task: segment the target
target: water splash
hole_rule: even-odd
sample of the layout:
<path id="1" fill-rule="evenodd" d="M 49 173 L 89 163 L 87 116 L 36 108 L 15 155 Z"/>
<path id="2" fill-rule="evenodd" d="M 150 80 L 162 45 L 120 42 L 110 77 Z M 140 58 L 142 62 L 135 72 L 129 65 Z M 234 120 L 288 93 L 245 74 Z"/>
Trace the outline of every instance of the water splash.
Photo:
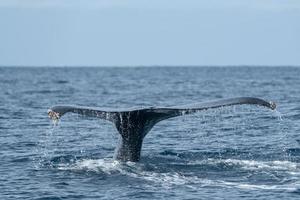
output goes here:
<path id="1" fill-rule="evenodd" d="M 46 160 L 53 156 L 56 149 L 56 148 L 51 145 L 53 141 L 54 138 L 53 135 L 55 133 L 57 125 L 55 124 L 51 125 L 50 126 L 46 131 L 44 135 L 39 139 L 38 144 L 34 151 L 38 156 L 33 159 L 35 168 L 39 168 L 43 163 Z"/>
<path id="2" fill-rule="evenodd" d="M 277 110 L 279 109 L 275 109 L 274 111 L 273 109 L 274 116 L 277 117 L 277 118 L 279 121 L 283 121 L 283 116 L 281 112 L 279 111 Z"/>

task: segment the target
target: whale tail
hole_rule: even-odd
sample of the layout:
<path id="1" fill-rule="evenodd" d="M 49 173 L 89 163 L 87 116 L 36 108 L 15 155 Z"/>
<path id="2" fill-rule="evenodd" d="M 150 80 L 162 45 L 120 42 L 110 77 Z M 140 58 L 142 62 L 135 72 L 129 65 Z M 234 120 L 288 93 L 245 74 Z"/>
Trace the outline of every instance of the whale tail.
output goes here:
<path id="1" fill-rule="evenodd" d="M 263 106 L 274 110 L 277 105 L 273 102 L 251 97 L 241 97 L 239 98 L 233 98 L 220 100 L 188 105 L 172 107 L 153 107 L 137 109 L 129 109 L 122 111 L 107 110 L 98 108 L 62 105 L 52 107 L 48 110 L 48 114 L 51 119 L 57 120 L 65 114 L 71 112 L 90 117 L 94 117 L 107 120 L 114 123 L 121 137 L 120 138 L 118 147 L 116 150 L 115 158 L 123 161 L 139 161 L 140 157 L 143 139 L 155 124 L 163 120 L 183 115 L 190 114 L 209 109 L 235 105 L 250 104 Z"/>

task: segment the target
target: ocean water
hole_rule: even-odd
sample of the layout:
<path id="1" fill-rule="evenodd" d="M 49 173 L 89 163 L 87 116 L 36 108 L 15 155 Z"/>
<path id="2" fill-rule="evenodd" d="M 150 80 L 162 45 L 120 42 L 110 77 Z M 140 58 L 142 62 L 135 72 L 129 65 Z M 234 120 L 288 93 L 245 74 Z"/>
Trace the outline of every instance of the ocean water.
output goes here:
<path id="1" fill-rule="evenodd" d="M 300 199 L 300 68 L 292 67 L 210 67 L 96 68 L 22 68 L 2 67 L 0 74 L 0 199 L 151 199 Z M 57 104 L 71 104 L 112 108 L 123 108 L 135 106 L 172 106 L 240 96 L 252 96 L 275 101 L 279 107 L 274 111 L 256 106 L 235 106 L 205 111 L 163 121 L 157 124 L 146 137 L 144 141 L 141 161 L 137 163 L 121 163 L 112 159 L 117 142 L 118 134 L 114 126 L 106 121 L 69 114 L 62 117 L 58 124 L 54 125 L 47 115 L 47 108 Z"/>

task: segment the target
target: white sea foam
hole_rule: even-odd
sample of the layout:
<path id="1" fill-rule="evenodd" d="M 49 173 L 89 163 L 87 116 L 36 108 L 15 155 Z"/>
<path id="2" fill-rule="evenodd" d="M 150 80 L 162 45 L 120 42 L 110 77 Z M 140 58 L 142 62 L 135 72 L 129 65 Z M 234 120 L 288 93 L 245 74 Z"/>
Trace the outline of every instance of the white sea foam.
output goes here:
<path id="1" fill-rule="evenodd" d="M 58 167 L 58 169 L 63 170 L 82 171 L 102 172 L 108 174 L 110 174 L 114 172 L 118 172 L 120 168 L 120 163 L 117 161 L 110 159 L 99 159 L 95 160 L 91 159 L 82 159 L 84 160 L 79 160 L 72 164 L 60 164 Z"/>
<path id="2" fill-rule="evenodd" d="M 300 173 L 300 163 L 297 163 L 289 161 L 264 161 L 248 160 L 228 159 L 206 159 L 208 160 L 196 161 L 192 161 L 187 164 L 191 165 L 208 164 L 215 165 L 220 164 L 224 164 L 228 166 L 235 165 L 240 167 L 244 169 L 251 170 L 265 169 L 270 170 L 284 170 L 299 171 Z"/>
<path id="3" fill-rule="evenodd" d="M 163 186 L 168 187 L 172 185 L 184 185 L 184 184 L 196 182 L 197 177 L 187 177 L 179 173 L 175 172 L 168 172 L 164 173 L 153 171 L 148 171 L 143 169 L 143 164 L 129 162 L 123 163 L 110 159 L 100 159 L 96 160 L 88 159 L 84 159 L 76 162 L 72 164 L 60 164 L 58 167 L 59 170 L 83 171 L 91 172 L 95 172 L 109 174 L 119 173 L 123 175 L 129 176 L 135 178 L 141 179 L 163 185 Z"/>
<path id="4" fill-rule="evenodd" d="M 295 182 L 290 184 L 280 185 L 281 184 L 275 185 L 257 184 L 242 183 L 223 181 L 218 181 L 216 185 L 217 186 L 232 188 L 237 188 L 251 190 L 271 190 L 284 191 L 288 191 L 290 192 L 299 190 L 300 186 L 300 182 Z"/>
<path id="5" fill-rule="evenodd" d="M 253 184 L 246 181 L 240 182 L 235 182 L 223 180 L 211 180 L 208 178 L 203 178 L 193 175 L 194 174 L 189 175 L 178 172 L 160 172 L 159 169 L 153 171 L 145 170 L 145 166 L 141 163 L 135 163 L 129 162 L 125 163 L 121 163 L 112 159 L 100 159 L 96 160 L 88 159 L 82 159 L 84 160 L 79 160 L 73 164 L 62 164 L 57 168 L 61 170 L 82 171 L 90 171 L 98 173 L 113 174 L 118 173 L 127 176 L 148 181 L 153 185 L 154 184 L 167 188 L 171 188 L 176 185 L 189 187 L 195 189 L 203 187 L 219 187 L 236 188 L 250 190 L 275 190 L 294 191 L 299 190 L 300 184 L 299 177 L 295 176 L 293 181 L 286 184 L 281 184 L 279 183 L 275 185 L 261 184 Z M 276 170 L 285 170 L 290 171 L 299 176 L 299 165 L 300 164 L 288 161 L 270 161 L 268 162 L 245 160 L 224 159 L 224 160 L 209 159 L 207 160 L 192 162 L 188 163 L 188 165 L 201 164 L 214 164 L 223 163 L 231 165 L 238 165 L 249 170 L 257 169 Z"/>

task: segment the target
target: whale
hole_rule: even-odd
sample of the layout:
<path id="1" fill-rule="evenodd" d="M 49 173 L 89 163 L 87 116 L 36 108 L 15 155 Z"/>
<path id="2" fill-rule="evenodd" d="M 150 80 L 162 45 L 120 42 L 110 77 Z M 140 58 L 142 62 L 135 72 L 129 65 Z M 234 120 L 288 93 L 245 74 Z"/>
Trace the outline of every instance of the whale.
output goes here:
<path id="1" fill-rule="evenodd" d="M 139 108 L 117 109 L 112 109 L 93 107 L 87 107 L 72 105 L 57 105 L 48 109 L 48 117 L 53 120 L 58 120 L 67 113 L 76 113 L 85 116 L 98 118 L 109 121 L 114 124 L 119 134 L 119 141 L 115 151 L 114 159 L 121 161 L 125 161 L 137 162 L 140 160 L 143 141 L 145 137 L 153 127 L 154 125 L 163 120 L 203 111 L 210 109 L 214 109 L 227 106 L 240 105 L 247 104 L 252 105 L 256 105 L 268 108 L 272 110 L 276 109 L 276 104 L 272 101 L 267 101 L 259 98 L 251 97 L 239 97 L 235 98 L 230 98 L 186 105 L 169 107 L 145 107 Z"/>

